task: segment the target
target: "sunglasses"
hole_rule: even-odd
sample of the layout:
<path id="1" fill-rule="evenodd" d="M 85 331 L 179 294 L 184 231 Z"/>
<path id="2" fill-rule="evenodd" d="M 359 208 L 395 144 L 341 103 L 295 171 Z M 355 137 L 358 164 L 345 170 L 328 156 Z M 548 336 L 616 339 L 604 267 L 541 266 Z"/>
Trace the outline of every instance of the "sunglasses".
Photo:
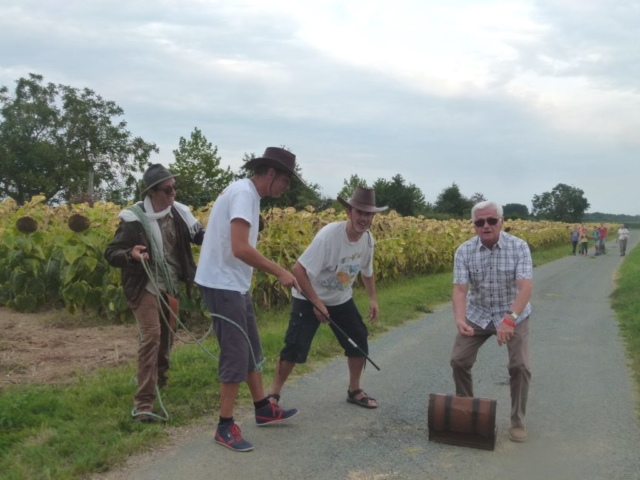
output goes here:
<path id="1" fill-rule="evenodd" d="M 500 219 L 491 217 L 486 219 L 486 223 L 487 223 L 491 226 L 495 226 L 498 222 L 499 220 Z M 485 223 L 485 219 L 479 219 L 473 222 L 476 227 L 480 228 L 484 227 Z"/>
<path id="2" fill-rule="evenodd" d="M 166 195 L 170 195 L 173 191 L 177 191 L 178 186 L 179 185 L 175 184 L 174 185 L 161 188 L 156 188 L 157 192 L 158 191 L 164 192 Z"/>

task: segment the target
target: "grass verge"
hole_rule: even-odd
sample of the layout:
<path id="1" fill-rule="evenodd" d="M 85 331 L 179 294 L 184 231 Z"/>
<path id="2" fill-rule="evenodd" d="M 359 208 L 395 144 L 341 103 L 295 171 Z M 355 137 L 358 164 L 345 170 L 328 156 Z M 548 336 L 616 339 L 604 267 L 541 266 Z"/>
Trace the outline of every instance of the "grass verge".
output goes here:
<path id="1" fill-rule="evenodd" d="M 130 454 L 138 452 L 166 438 L 166 428 L 162 425 L 142 425 L 132 422 L 129 413 L 136 386 L 132 381 L 136 367 L 133 363 L 128 366 L 101 370 L 66 386 L 26 385 L 8 387 L 0 390 L 0 478 L 8 480 L 37 479 L 78 479 L 95 472 L 105 471 L 119 464 Z M 171 379 L 168 387 L 163 391 L 162 400 L 170 414 L 172 426 L 186 425 L 205 415 L 216 415 L 218 403 L 218 382 L 215 363 L 195 345 L 184 345 L 175 349 L 172 355 Z M 435 274 L 380 283 L 377 287 L 381 318 L 370 330 L 373 337 L 407 321 L 431 312 L 438 305 L 449 301 L 452 287 L 452 273 Z M 266 358 L 264 374 L 265 386 L 271 382 L 276 358 L 281 348 L 288 320 L 288 309 L 258 312 L 262 344 Z M 322 326 L 314 340 L 309 362 L 296 368 L 295 375 L 301 375 L 342 353 L 329 328 Z M 567 256 L 571 248 L 564 245 L 532 254 L 536 266 Z M 368 311 L 368 299 L 363 289 L 356 289 L 355 300 L 364 317 Z M 203 344 L 215 354 L 218 346 L 212 337 Z M 248 391 L 244 385 L 240 393 L 241 400 L 249 404 Z"/>
<path id="2" fill-rule="evenodd" d="M 640 296 L 638 296 L 638 285 L 640 285 L 640 248 L 634 248 L 627 256 L 618 270 L 616 287 L 611 296 L 612 307 L 616 313 L 618 319 L 621 335 L 623 337 L 632 372 L 636 382 L 636 388 L 640 393 Z"/>

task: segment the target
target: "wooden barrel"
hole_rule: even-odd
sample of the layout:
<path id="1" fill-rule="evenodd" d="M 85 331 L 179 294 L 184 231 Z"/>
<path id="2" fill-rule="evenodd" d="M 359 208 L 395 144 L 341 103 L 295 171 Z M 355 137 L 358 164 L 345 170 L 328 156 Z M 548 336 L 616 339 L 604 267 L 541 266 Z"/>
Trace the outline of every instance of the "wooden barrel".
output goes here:
<path id="1" fill-rule="evenodd" d="M 463 397 L 441 394 L 430 394 L 429 398 L 428 411 L 429 440 L 448 444 L 465 446 L 489 450 L 494 450 L 496 439 L 496 417 L 497 401 L 483 398 Z"/>

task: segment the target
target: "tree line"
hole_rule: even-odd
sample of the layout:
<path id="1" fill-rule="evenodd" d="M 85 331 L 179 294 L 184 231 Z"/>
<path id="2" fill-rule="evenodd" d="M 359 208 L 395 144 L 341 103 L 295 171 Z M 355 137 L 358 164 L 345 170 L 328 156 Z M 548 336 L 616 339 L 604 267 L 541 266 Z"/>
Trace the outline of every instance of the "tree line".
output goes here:
<path id="1" fill-rule="evenodd" d="M 142 189 L 138 178 L 151 162 L 151 154 L 160 152 L 157 145 L 132 134 L 123 118 L 124 112 L 115 102 L 106 100 L 88 88 L 80 89 L 61 84 L 45 83 L 42 75 L 30 74 L 25 78 L 18 79 L 12 94 L 6 86 L 0 87 L 0 198 L 12 197 L 20 204 L 41 193 L 54 203 L 102 200 L 123 204 L 138 198 Z M 236 172 L 222 166 L 217 147 L 196 126 L 188 139 L 181 136 L 169 169 L 178 174 L 180 201 L 196 208 L 206 205 L 234 180 L 247 176 L 246 171 L 241 168 Z M 478 191 L 467 198 L 456 183 L 442 190 L 434 203 L 427 202 L 422 190 L 398 173 L 390 179 L 379 178 L 370 185 L 356 174 L 345 180 L 338 196 L 348 199 L 356 186 L 375 188 L 378 204 L 388 206 L 403 216 L 423 216 L 436 219 L 468 218 L 473 205 L 487 199 Z M 504 214 L 506 218 L 543 219 L 571 222 L 581 221 L 589 205 L 582 189 L 560 183 L 550 191 L 533 197 L 531 213 L 525 204 L 504 204 Z M 264 199 L 263 208 L 292 206 L 298 209 L 311 205 L 317 210 L 341 206 L 335 199 L 324 196 L 319 185 L 312 183 L 305 187 L 294 181 L 290 190 L 278 199 Z M 255 153 L 245 153 L 244 162 L 256 157 Z"/>

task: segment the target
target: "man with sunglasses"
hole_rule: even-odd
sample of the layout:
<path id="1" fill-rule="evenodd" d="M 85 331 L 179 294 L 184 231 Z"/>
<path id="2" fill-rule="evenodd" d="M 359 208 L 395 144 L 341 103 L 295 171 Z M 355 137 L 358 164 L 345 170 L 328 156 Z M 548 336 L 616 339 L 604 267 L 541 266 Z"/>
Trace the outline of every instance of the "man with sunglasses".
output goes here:
<path id="1" fill-rule="evenodd" d="M 295 177 L 304 184 L 302 179 L 295 170 L 297 156 L 282 148 L 268 147 L 262 156 L 248 161 L 243 168 L 254 172 L 252 177 L 238 180 L 226 188 L 216 200 L 210 214 L 207 226 L 208 232 L 203 243 L 195 279 L 205 304 L 212 314 L 213 329 L 217 337 L 220 348 L 218 375 L 220 382 L 220 415 L 214 438 L 215 442 L 236 452 L 245 452 L 253 450 L 253 445 L 242 437 L 242 433 L 233 416 L 235 402 L 241 383 L 246 382 L 253 400 L 257 426 L 264 426 L 287 420 L 298 413 L 297 409 L 282 409 L 270 403 L 265 393 L 259 366 L 262 360 L 262 352 L 250 290 L 254 267 L 275 277 L 284 287 L 300 289 L 296 279 L 290 272 L 265 257 L 256 249 L 260 220 L 260 202 L 263 197 L 279 198 L 290 186 L 291 177 Z"/>
<path id="2" fill-rule="evenodd" d="M 506 344 L 509 358 L 508 369 L 510 377 L 511 401 L 511 426 L 508 437 L 515 442 L 525 442 L 527 437 L 524 419 L 531 374 L 529 366 L 529 318 L 531 311 L 530 301 L 532 290 L 532 259 L 527 243 L 503 231 L 503 207 L 495 202 L 487 201 L 474 205 L 471 215 L 477 235 L 460 246 L 456 251 L 454 259 L 454 284 L 452 300 L 456 326 L 458 331 L 453 348 L 451 362 L 457 395 L 473 397 L 473 388 L 471 371 L 479 349 L 492 335 L 496 335 L 499 347 Z"/>
<path id="3" fill-rule="evenodd" d="M 105 258 L 113 266 L 121 269 L 122 284 L 125 297 L 138 323 L 140 335 L 137 376 L 138 386 L 134 401 L 133 419 L 144 423 L 152 422 L 158 418 L 152 411 L 156 395 L 156 387 L 166 385 L 170 353 L 173 338 L 170 330 L 175 328 L 175 318 L 172 312 L 177 314 L 180 291 L 179 282 L 186 282 L 186 292 L 190 297 L 196 270 L 190 244 L 202 244 L 205 231 L 202 226 L 193 216 L 188 207 L 175 201 L 176 192 L 175 175 L 160 164 L 153 164 L 143 174 L 145 189 L 143 193 L 144 200 L 122 211 L 119 215 L 121 221 L 113 240 L 106 249 Z M 151 277 L 147 273 L 142 261 L 147 262 Z"/>
<path id="4" fill-rule="evenodd" d="M 330 223 L 321 229 L 292 269 L 304 293 L 293 292 L 293 302 L 289 324 L 285 337 L 285 345 L 280 354 L 269 396 L 274 404 L 278 404 L 282 387 L 297 363 L 305 363 L 314 337 L 321 323 L 329 323 L 325 316 L 329 316 L 332 321 L 329 325 L 343 349 L 347 358 L 349 377 L 349 386 L 347 392 L 347 402 L 369 409 L 376 408 L 379 404 L 362 390 L 360 382 L 366 359 L 358 348 L 351 344 L 349 338 L 368 355 L 367 329 L 352 297 L 352 286 L 359 273 L 369 297 L 369 320 L 372 324 L 378 319 L 378 309 L 373 271 L 374 241 L 369 229 L 375 214 L 387 210 L 387 206 L 375 207 L 375 191 L 357 186 L 350 200 L 338 197 L 338 201 L 346 207 L 347 221 Z"/>

